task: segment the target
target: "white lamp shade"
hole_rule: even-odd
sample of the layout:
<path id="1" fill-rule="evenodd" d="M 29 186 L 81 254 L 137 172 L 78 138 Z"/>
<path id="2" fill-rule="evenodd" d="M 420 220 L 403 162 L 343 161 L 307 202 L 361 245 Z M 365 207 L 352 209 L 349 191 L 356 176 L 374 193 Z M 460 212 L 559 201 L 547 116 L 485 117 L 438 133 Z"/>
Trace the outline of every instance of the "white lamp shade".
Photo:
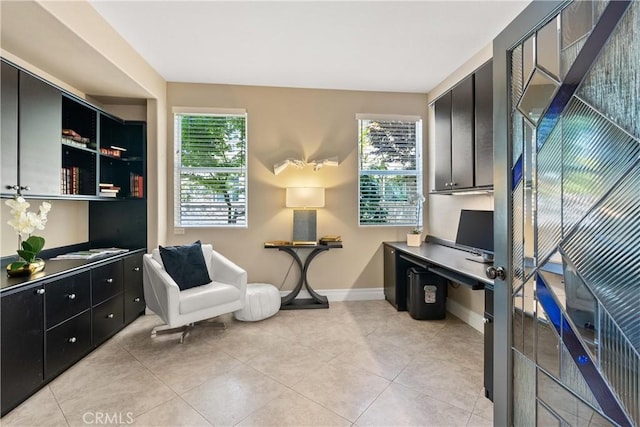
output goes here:
<path id="1" fill-rule="evenodd" d="M 324 207 L 325 202 L 324 193 L 324 187 L 286 187 L 286 207 L 305 208 Z"/>

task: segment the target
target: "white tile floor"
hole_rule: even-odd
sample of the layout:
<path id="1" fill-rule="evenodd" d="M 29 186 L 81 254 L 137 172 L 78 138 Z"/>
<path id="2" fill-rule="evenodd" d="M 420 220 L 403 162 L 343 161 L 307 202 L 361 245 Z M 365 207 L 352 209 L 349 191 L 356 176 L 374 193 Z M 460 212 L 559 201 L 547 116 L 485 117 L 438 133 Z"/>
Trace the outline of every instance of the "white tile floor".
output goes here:
<path id="1" fill-rule="evenodd" d="M 56 426 L 96 425 L 187 426 L 374 426 L 492 426 L 492 404 L 483 395 L 483 336 L 452 315 L 441 321 L 415 321 L 405 312 L 397 312 L 387 301 L 334 302 L 328 310 L 281 311 L 271 318 L 257 323 L 243 323 L 224 315 L 226 329 L 198 327 L 181 346 L 175 334 L 150 339 L 151 328 L 161 323 L 156 316 L 143 316 L 0 420 L 1 425 Z"/>

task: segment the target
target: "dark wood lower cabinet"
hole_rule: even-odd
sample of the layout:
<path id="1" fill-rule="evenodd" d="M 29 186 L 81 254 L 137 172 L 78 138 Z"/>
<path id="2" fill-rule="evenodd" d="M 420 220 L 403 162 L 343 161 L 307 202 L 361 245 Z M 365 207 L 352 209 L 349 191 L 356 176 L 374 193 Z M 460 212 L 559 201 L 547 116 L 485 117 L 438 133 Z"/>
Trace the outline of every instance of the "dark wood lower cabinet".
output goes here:
<path id="1" fill-rule="evenodd" d="M 100 262 L 89 264 L 82 269 L 62 274 L 51 279 L 6 290 L 0 293 L 1 309 L 0 313 L 1 341 L 0 356 L 1 416 L 6 414 L 43 386 L 138 317 L 145 309 L 142 280 L 142 250 L 120 257 L 110 262 Z"/>
<path id="2" fill-rule="evenodd" d="M 43 365 L 44 321 L 43 317 L 44 297 L 44 286 L 39 286 L 20 290 L 9 295 L 2 295 L 0 307 L 1 343 L 2 354 L 0 361 L 0 379 L 1 389 L 0 399 L 3 415 L 39 388 L 43 382 Z"/>

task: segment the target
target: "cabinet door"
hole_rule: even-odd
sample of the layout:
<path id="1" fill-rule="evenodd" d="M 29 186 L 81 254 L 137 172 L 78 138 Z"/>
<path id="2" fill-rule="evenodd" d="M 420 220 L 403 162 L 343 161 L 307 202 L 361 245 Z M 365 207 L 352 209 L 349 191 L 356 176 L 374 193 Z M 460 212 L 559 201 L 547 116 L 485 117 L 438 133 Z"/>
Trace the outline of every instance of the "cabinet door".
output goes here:
<path id="1" fill-rule="evenodd" d="M 0 126 L 1 140 L 0 150 L 1 168 L 1 186 L 0 193 L 14 195 L 16 191 L 14 189 L 18 184 L 18 103 L 18 70 L 7 63 L 2 62 L 0 73 L 1 82 L 0 93 L 0 105 L 1 121 Z"/>
<path id="2" fill-rule="evenodd" d="M 474 171 L 474 111 L 473 74 L 460 82 L 456 87 L 452 89 L 451 106 L 451 157 L 452 161 L 451 174 L 451 185 L 452 189 L 460 189 L 473 187 Z"/>
<path id="3" fill-rule="evenodd" d="M 475 187 L 493 186 L 493 89 L 492 60 L 479 69 L 475 75 Z"/>
<path id="4" fill-rule="evenodd" d="M 25 194 L 35 196 L 45 196 L 60 195 L 61 153 L 60 145 L 61 135 L 61 92 L 48 84 L 22 71 L 20 77 L 19 119 L 20 141 L 20 166 L 19 175 L 20 185 L 29 187 Z"/>
<path id="5" fill-rule="evenodd" d="M 383 246 L 384 254 L 384 291 L 385 299 L 390 302 L 393 306 L 397 308 L 396 291 L 396 250 L 389 246 L 385 245 Z"/>
<path id="6" fill-rule="evenodd" d="M 43 381 L 44 325 L 43 316 L 43 287 L 28 289 L 0 297 L 1 356 L 0 360 L 1 392 L 0 396 L 1 406 L 1 414 L 3 415 L 23 401 L 41 385 Z"/>
<path id="7" fill-rule="evenodd" d="M 125 323 L 129 323 L 137 318 L 140 314 L 144 312 L 146 305 L 144 299 L 142 271 L 142 262 L 143 254 L 139 253 L 124 258 L 124 279 L 125 283 L 124 302 L 124 309 Z"/>
<path id="8" fill-rule="evenodd" d="M 434 188 L 436 191 L 443 190 L 448 190 L 451 179 L 451 92 L 448 92 L 440 98 L 434 103 L 435 115 L 435 183 Z"/>
<path id="9" fill-rule="evenodd" d="M 493 312 L 493 299 L 494 289 L 486 286 L 485 291 L 484 335 L 484 380 L 485 396 L 489 399 L 493 401 L 493 323 L 494 319 Z"/>

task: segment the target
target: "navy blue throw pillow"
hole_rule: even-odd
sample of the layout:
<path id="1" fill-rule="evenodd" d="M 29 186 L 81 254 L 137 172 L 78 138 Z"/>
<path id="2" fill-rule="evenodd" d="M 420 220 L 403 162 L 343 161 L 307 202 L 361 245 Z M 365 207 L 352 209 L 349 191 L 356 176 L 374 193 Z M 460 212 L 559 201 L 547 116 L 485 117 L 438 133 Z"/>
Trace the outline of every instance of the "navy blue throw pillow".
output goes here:
<path id="1" fill-rule="evenodd" d="M 164 267 L 167 272 L 177 284 L 181 291 L 190 288 L 207 284 L 211 282 L 201 247 L 201 243 L 199 240 L 189 245 L 167 247 L 159 246 L 159 250 Z"/>

